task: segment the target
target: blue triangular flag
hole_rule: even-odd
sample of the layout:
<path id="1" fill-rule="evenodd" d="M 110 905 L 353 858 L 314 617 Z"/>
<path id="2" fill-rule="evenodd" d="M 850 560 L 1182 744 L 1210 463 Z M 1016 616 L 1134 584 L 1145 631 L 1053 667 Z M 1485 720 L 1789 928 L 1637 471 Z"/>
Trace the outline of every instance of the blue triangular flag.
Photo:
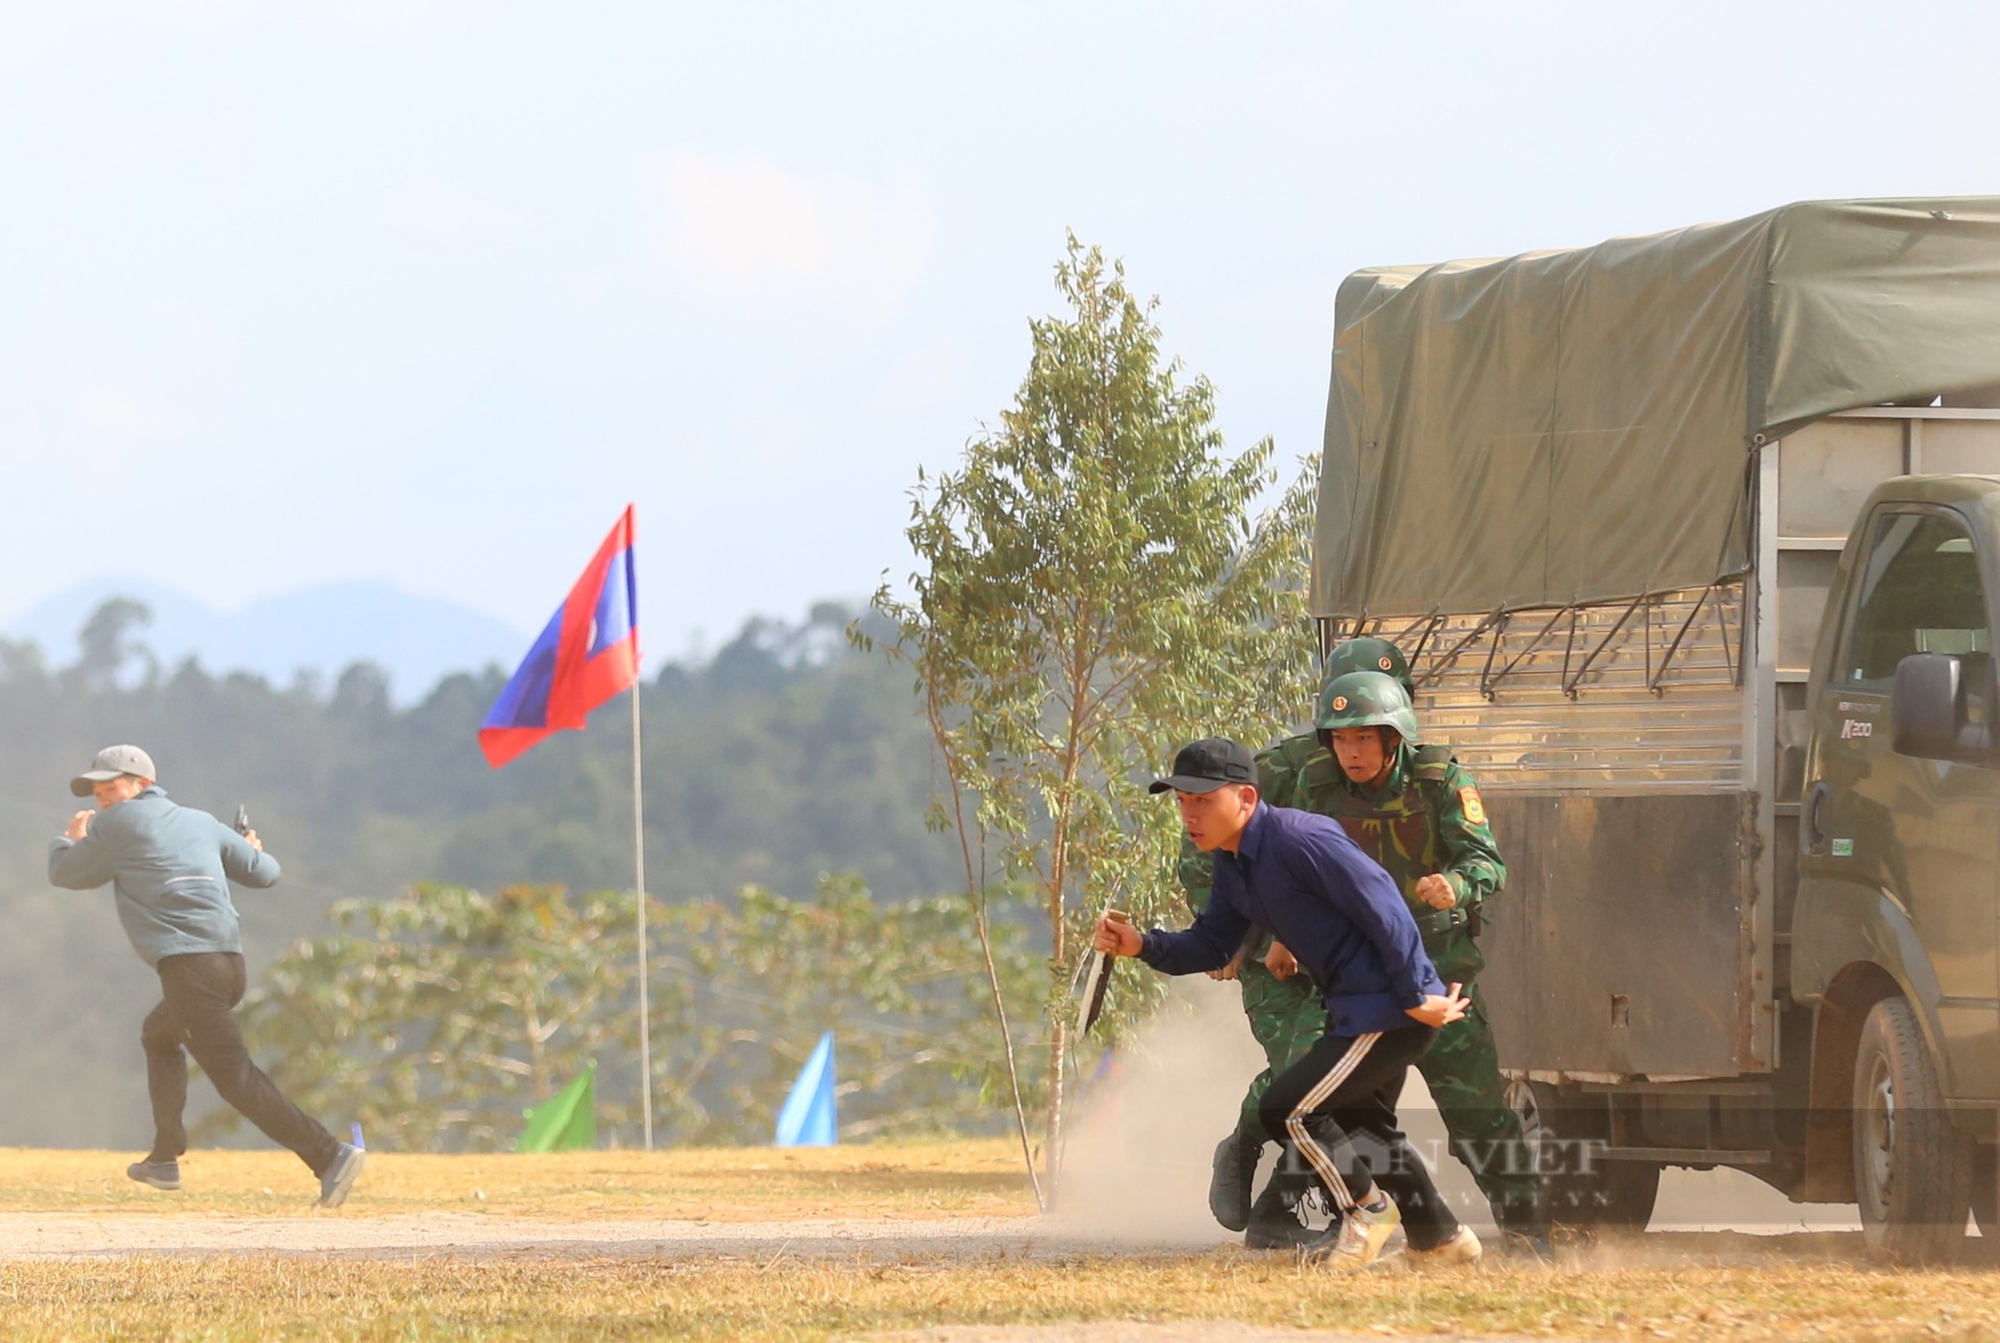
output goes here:
<path id="1" fill-rule="evenodd" d="M 834 1043 L 833 1031 L 827 1030 L 800 1072 L 778 1115 L 775 1140 L 776 1146 L 831 1146 L 837 1144 Z"/>

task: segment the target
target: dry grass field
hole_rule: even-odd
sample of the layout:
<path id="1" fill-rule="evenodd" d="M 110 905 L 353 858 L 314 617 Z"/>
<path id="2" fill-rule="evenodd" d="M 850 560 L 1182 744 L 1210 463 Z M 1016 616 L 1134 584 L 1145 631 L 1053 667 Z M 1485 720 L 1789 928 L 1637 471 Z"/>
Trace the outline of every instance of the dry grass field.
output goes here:
<path id="1" fill-rule="evenodd" d="M 287 1156 L 203 1152 L 187 1162 L 182 1196 L 121 1187 L 124 1157 L 106 1153 L 0 1152 L 0 1227 L 88 1227 L 104 1241 L 34 1258 L 0 1240 L 0 1339 L 381 1340 L 974 1338 L 992 1340 L 1093 1336 L 1036 1328 L 1071 1321 L 1154 1321 L 1159 1329 L 1103 1337 L 1190 1340 L 1218 1335 L 1221 1321 L 1363 1335 L 1651 1339 L 2000 1339 L 2000 1270 L 1901 1271 L 1865 1265 L 1853 1235 L 1660 1234 L 1567 1250 L 1554 1268 L 1498 1260 L 1480 1272 L 1436 1279 L 1382 1273 L 1346 1280 L 1236 1248 L 1165 1249 L 1047 1239 L 1000 1251 L 957 1243 L 964 1225 L 1039 1227 L 1005 1144 L 463 1158 L 376 1156 L 348 1208 L 309 1215 L 309 1184 Z M 640 1219 L 708 1219 L 719 1238 L 705 1245 L 701 1228 L 653 1252 L 594 1253 L 587 1241 L 565 1249 L 403 1254 L 284 1252 L 286 1229 L 336 1218 L 346 1233 L 394 1227 L 428 1215 L 619 1228 Z M 269 1227 L 257 1252 L 120 1252 L 113 1247 L 119 1227 L 199 1227 L 204 1221 Z M 785 1225 L 888 1224 L 929 1228 L 894 1242 L 794 1239 Z M 720 1237 L 730 1225 L 765 1227 L 755 1245 Z"/>
<path id="2" fill-rule="evenodd" d="M 512 1154 L 444 1156 L 373 1153 L 343 1216 L 382 1216 L 443 1210 L 543 1219 L 654 1218 L 737 1221 L 806 1217 L 916 1217 L 1029 1215 L 1035 1208 L 1016 1145 L 1001 1140 L 972 1140 L 950 1145 L 880 1145 L 809 1149 L 697 1149 L 662 1152 L 601 1151 L 524 1156 Z M 306 1214 L 318 1192 L 316 1182 L 296 1158 L 285 1152 L 195 1152 L 181 1160 L 183 1190 L 170 1195 L 136 1184 L 123 1175 L 134 1155 L 91 1151 L 0 1149 L 0 1214 L 55 1212 L 173 1216 Z"/>

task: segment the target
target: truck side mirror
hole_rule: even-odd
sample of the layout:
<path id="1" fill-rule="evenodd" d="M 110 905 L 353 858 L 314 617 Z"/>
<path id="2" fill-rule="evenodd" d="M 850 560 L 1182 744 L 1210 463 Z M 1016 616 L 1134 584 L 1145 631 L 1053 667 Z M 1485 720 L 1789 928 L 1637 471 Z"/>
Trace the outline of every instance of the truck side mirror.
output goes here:
<path id="1" fill-rule="evenodd" d="M 1945 654 L 1921 653 L 1904 657 L 1897 665 L 1891 699 L 1892 749 L 1900 754 L 1920 758 L 1990 765 L 1993 752 L 1989 726 L 1968 722 L 1962 659 Z M 1987 703 L 1993 702 L 1988 686 Z"/>

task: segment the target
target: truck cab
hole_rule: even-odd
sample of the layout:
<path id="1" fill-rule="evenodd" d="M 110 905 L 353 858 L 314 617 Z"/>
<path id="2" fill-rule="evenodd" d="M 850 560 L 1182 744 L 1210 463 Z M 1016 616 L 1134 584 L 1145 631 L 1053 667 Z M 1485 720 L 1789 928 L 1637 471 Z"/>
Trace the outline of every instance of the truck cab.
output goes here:
<path id="1" fill-rule="evenodd" d="M 1802 1192 L 1817 1198 L 1856 1199 L 1877 1244 L 1900 1222 L 1961 1225 L 1977 1172 L 1983 1196 L 1991 1193 L 1992 1117 L 2000 1098 L 2000 776 L 1993 753 L 1995 556 L 2000 544 L 2000 477 L 1948 476 L 1892 478 L 1870 494 L 1841 556 L 1814 653 L 1800 811 L 1797 890 L 1791 922 L 1790 998 L 1814 1013 L 1809 1141 Z M 1981 1197 L 1984 1224 L 1992 1225 L 1992 1199 Z"/>

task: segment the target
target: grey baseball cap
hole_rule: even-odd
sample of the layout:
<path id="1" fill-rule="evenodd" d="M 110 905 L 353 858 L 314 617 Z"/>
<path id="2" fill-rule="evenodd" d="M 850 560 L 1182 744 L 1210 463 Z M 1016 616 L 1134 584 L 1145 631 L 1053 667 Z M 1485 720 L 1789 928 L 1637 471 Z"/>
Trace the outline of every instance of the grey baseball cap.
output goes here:
<path id="1" fill-rule="evenodd" d="M 92 761 L 89 769 L 71 780 L 70 786 L 74 796 L 85 797 L 92 795 L 93 784 L 128 775 L 157 781 L 157 771 L 149 754 L 137 746 L 126 744 L 108 747 L 98 752 Z"/>

